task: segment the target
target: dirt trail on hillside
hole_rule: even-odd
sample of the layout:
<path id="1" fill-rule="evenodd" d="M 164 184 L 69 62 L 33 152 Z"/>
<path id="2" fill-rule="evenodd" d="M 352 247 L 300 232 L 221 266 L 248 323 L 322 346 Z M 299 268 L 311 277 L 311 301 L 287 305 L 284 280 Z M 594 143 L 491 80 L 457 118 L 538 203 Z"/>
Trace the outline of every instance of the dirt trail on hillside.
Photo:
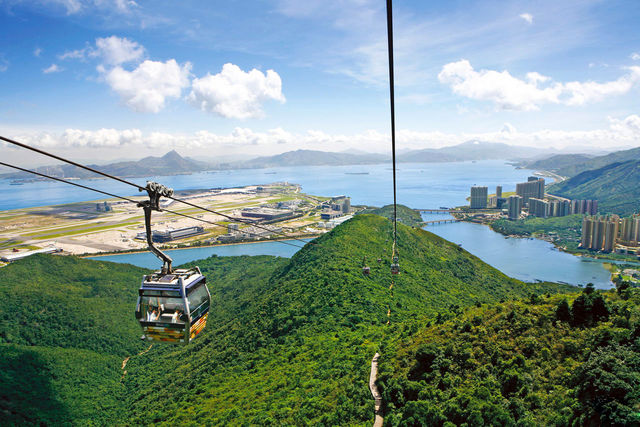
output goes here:
<path id="1" fill-rule="evenodd" d="M 369 381 L 369 387 L 375 402 L 375 418 L 374 422 L 373 427 L 383 427 L 383 419 L 381 411 L 382 397 L 379 391 L 375 382 L 377 378 L 378 365 L 379 353 L 376 352 L 372 360 L 371 365 L 371 371 Z"/>
<path id="2" fill-rule="evenodd" d="M 121 376 L 121 381 L 122 381 L 127 373 L 125 369 L 128 362 L 132 356 L 128 356 L 122 361 L 122 365 L 121 368 L 123 371 L 122 378 Z M 150 344 L 148 348 L 147 349 L 142 351 L 135 356 L 140 356 L 146 353 L 152 348 L 153 344 Z"/>

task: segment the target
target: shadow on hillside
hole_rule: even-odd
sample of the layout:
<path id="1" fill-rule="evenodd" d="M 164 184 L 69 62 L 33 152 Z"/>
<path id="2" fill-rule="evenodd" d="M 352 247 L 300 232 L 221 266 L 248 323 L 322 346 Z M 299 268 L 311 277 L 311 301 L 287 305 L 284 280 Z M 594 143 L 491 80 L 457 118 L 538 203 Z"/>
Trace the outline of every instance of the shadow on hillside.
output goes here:
<path id="1" fill-rule="evenodd" d="M 64 406 L 57 398 L 51 384 L 51 373 L 46 361 L 36 352 L 26 347 L 5 344 L 0 346 L 0 395 L 0 416 L 4 425 L 59 425 L 69 422 L 69 415 Z"/>

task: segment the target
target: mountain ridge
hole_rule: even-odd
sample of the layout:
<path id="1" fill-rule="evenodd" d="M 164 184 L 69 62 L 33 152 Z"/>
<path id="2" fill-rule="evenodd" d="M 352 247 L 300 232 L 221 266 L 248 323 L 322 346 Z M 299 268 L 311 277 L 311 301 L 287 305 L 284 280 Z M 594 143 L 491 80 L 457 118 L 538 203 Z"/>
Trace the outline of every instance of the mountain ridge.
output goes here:
<path id="1" fill-rule="evenodd" d="M 584 171 L 566 180 L 549 186 L 548 193 L 572 199 L 598 199 L 598 208 L 600 213 L 614 213 L 620 215 L 630 215 L 638 212 L 640 207 L 636 201 L 640 196 L 640 160 L 631 160 L 622 162 L 614 162 L 598 169 Z"/>

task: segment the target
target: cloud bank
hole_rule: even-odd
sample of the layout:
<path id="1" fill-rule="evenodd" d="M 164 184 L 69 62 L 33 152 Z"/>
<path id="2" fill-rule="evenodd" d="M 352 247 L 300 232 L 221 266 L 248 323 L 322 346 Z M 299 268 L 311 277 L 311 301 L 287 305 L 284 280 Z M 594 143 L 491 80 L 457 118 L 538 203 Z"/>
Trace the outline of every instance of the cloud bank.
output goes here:
<path id="1" fill-rule="evenodd" d="M 471 99 L 483 101 L 492 101 L 499 109 L 527 111 L 538 110 L 542 104 L 560 104 L 572 106 L 577 106 L 599 101 L 607 97 L 628 93 L 640 80 L 640 66 L 635 66 L 624 68 L 628 72 L 616 80 L 603 83 L 591 81 L 581 82 L 553 83 L 550 78 L 535 72 L 529 72 L 524 80 L 513 76 L 507 71 L 484 70 L 476 71 L 467 59 L 445 64 L 438 76 L 439 81 L 451 87 L 454 93 Z"/>
<path id="2" fill-rule="evenodd" d="M 388 134 L 372 130 L 350 135 L 330 134 L 317 130 L 311 130 L 301 133 L 293 133 L 281 128 L 276 128 L 265 131 L 256 131 L 249 128 L 237 127 L 231 132 L 223 134 L 203 130 L 188 134 L 178 134 L 155 132 L 145 133 L 138 129 L 108 129 L 90 130 L 68 129 L 61 133 L 4 132 L 25 143 L 40 147 L 64 149 L 93 148 L 116 148 L 114 154 L 121 155 L 123 149 L 139 152 L 144 149 L 159 152 L 183 148 L 185 155 L 210 155 L 214 153 L 234 154 L 251 152 L 256 155 L 265 154 L 274 154 L 289 150 L 310 149 L 329 151 L 341 151 L 352 148 L 373 152 L 389 152 L 390 138 Z M 505 123 L 501 130 L 495 132 L 454 134 L 441 132 L 423 132 L 404 129 L 398 131 L 397 138 L 398 146 L 404 149 L 436 148 L 458 144 L 470 140 L 479 140 L 545 148 L 571 148 L 576 152 L 582 150 L 636 146 L 640 138 L 640 115 L 631 115 L 624 118 L 609 118 L 609 128 L 581 131 L 543 130 L 528 133 L 520 132 L 509 123 Z"/>

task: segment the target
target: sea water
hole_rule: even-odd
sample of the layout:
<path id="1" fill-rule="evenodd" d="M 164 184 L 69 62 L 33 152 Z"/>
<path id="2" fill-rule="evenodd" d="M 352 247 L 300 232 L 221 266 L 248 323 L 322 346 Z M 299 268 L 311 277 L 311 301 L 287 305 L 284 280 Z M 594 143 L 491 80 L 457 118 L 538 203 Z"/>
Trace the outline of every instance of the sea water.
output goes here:
<path id="1" fill-rule="evenodd" d="M 155 180 L 177 190 L 201 189 L 221 187 L 233 187 L 285 181 L 300 184 L 304 193 L 323 196 L 346 195 L 352 197 L 352 204 L 385 205 L 393 202 L 392 172 L 389 164 L 373 165 L 290 167 L 203 172 L 176 176 L 135 178 L 130 180 L 144 187 L 146 180 Z M 507 238 L 482 225 L 467 223 L 455 223 L 427 227 L 427 230 L 454 242 L 506 274 L 525 281 L 545 280 L 560 281 L 577 285 L 591 282 L 601 289 L 611 287 L 609 275 L 600 262 L 560 252 L 549 243 L 537 240 Z M 467 204 L 471 185 L 489 186 L 489 193 L 493 193 L 496 185 L 502 185 L 503 192 L 514 191 L 516 183 L 525 181 L 534 171 L 516 168 L 504 161 L 488 161 L 441 163 L 402 163 L 397 166 L 398 202 L 414 208 L 452 207 Z M 95 193 L 57 182 L 35 182 L 17 186 L 0 179 L 0 210 L 100 199 Z M 179 250 L 171 253 L 176 265 L 215 254 L 220 255 L 256 255 L 261 254 L 290 257 L 299 249 L 277 242 L 260 243 Z M 95 259 L 129 263 L 149 268 L 157 268 L 158 260 L 148 252 L 100 257 Z M 132 187 L 109 180 L 76 180 L 76 182 L 124 196 L 139 195 Z M 434 215 L 425 215 L 425 220 L 436 219 Z"/>

